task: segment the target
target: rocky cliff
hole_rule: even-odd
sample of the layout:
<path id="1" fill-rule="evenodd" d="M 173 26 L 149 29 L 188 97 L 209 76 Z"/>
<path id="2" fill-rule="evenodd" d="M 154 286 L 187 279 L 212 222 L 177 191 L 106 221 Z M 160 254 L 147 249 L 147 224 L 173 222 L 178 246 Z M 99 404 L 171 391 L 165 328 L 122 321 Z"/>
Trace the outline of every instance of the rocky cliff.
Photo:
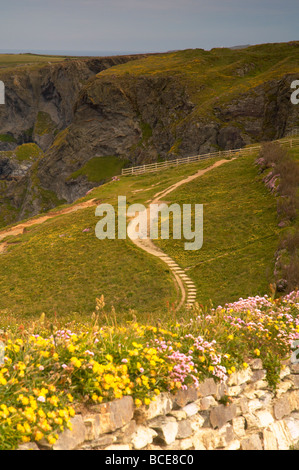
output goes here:
<path id="1" fill-rule="evenodd" d="M 2 67 L 0 62 L 0 79 L 5 83 L 5 105 L 0 106 L 0 226 L 53 207 L 61 201 L 53 191 L 48 191 L 41 187 L 36 168 L 43 165 L 41 161 L 58 134 L 66 128 L 72 121 L 74 117 L 74 106 L 78 98 L 80 91 L 88 81 L 98 73 L 110 67 L 144 57 L 143 55 L 133 55 L 98 58 L 86 58 L 66 59 L 59 62 L 53 62 L 37 64 L 29 64 L 13 67 Z M 30 143 L 31 147 L 25 146 Z"/>
<path id="2" fill-rule="evenodd" d="M 105 168 L 99 172 L 98 180 L 91 178 L 88 169 L 88 164 L 92 161 L 94 166 L 103 164 L 101 157 L 112 157 L 120 162 L 118 168 L 124 165 L 156 161 L 181 155 L 187 156 L 219 149 L 238 148 L 254 142 L 281 138 L 299 127 L 299 109 L 290 102 L 291 82 L 299 77 L 299 42 L 256 46 L 241 50 L 217 49 L 207 52 L 200 49 L 139 57 L 135 56 L 101 59 L 70 60 L 24 73 L 11 74 L 7 82 L 7 104 L 4 111 L 0 111 L 0 134 L 7 136 L 2 143 L 2 149 L 10 150 L 18 144 L 34 141 L 44 152 L 44 156 L 38 160 L 18 182 L 18 186 L 23 186 L 22 196 L 13 202 L 13 207 L 21 207 L 18 218 L 52 207 L 60 200 L 71 202 L 105 180 Z M 0 161 L 0 177 L 7 173 L 7 163 Z M 5 189 L 5 195 L 14 193 Z"/>

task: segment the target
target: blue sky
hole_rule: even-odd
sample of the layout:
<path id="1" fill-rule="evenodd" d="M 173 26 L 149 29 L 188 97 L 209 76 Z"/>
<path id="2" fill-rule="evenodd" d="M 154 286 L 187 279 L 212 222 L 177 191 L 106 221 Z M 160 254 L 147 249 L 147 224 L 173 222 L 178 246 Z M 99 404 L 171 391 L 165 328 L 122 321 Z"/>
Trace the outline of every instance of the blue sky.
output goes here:
<path id="1" fill-rule="evenodd" d="M 109 51 L 153 51 L 157 52 L 177 49 L 198 48 L 208 49 L 215 47 L 299 40 L 298 28 L 299 14 L 299 0 L 134 0 L 0 0 L 0 49 L 44 50 Z"/>

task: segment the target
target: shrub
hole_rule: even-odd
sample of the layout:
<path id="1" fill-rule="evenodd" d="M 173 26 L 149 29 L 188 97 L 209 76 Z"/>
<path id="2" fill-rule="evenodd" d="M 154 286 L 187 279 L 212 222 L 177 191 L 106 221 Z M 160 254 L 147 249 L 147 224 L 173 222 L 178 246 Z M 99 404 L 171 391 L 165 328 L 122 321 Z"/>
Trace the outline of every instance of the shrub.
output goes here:
<path id="1" fill-rule="evenodd" d="M 265 183 L 270 190 L 276 194 L 277 198 L 277 212 L 279 225 L 284 226 L 296 221 L 299 210 L 299 197 L 298 193 L 299 183 L 299 168 L 298 163 L 291 158 L 285 149 L 276 143 L 263 143 L 257 164 L 260 165 L 262 172 L 269 170 L 264 180 Z M 295 232 L 286 234 L 280 244 L 278 251 L 278 255 L 276 265 L 276 270 L 278 278 L 276 274 L 276 282 L 280 291 L 290 292 L 299 286 L 299 230 L 295 228 Z M 279 253 L 283 251 L 286 252 L 288 261 L 283 263 L 281 259 L 286 257 L 281 257 Z"/>

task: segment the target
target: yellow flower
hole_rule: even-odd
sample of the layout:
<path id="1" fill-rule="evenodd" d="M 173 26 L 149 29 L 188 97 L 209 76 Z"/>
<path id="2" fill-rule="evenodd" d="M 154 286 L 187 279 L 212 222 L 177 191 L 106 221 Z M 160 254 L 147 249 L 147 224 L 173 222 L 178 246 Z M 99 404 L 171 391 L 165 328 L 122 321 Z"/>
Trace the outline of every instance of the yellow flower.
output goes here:
<path id="1" fill-rule="evenodd" d="M 141 400 L 137 398 L 136 400 L 135 398 L 135 404 L 138 408 L 139 407 L 142 405 L 142 401 Z"/>
<path id="2" fill-rule="evenodd" d="M 47 358 L 50 356 L 50 352 L 48 351 L 41 351 L 41 353 L 40 353 L 42 357 Z"/>
<path id="3" fill-rule="evenodd" d="M 144 400 L 144 404 L 147 405 L 149 405 L 151 401 L 149 398 L 145 398 Z"/>
<path id="4" fill-rule="evenodd" d="M 44 436 L 44 434 L 42 432 L 38 431 L 37 431 L 34 436 L 35 441 L 40 441 Z"/>
<path id="5" fill-rule="evenodd" d="M 72 357 L 70 361 L 75 367 L 80 368 L 82 364 L 82 363 L 78 358 L 74 357 Z"/>
<path id="6" fill-rule="evenodd" d="M 26 409 L 24 411 L 24 415 L 27 419 L 27 420 L 31 422 L 35 422 L 36 421 L 36 417 L 34 411 L 31 407 L 26 407 Z"/>
<path id="7" fill-rule="evenodd" d="M 212 372 L 214 371 L 214 367 L 213 366 L 209 366 L 208 369 L 211 373 Z"/>
<path id="8" fill-rule="evenodd" d="M 245 369 L 249 367 L 249 365 L 245 362 L 243 362 L 243 366 Z"/>
<path id="9" fill-rule="evenodd" d="M 46 432 L 51 430 L 52 429 L 48 422 L 46 420 L 42 421 L 39 425 L 40 426 L 42 430 Z"/>
<path id="10" fill-rule="evenodd" d="M 68 349 L 68 351 L 72 353 L 73 352 L 74 352 L 76 348 L 75 349 L 74 345 L 70 344 L 67 349 Z"/>
<path id="11" fill-rule="evenodd" d="M 26 397 L 22 397 L 22 400 L 21 401 L 23 405 L 28 405 L 29 403 L 29 399 Z"/>
<path id="12" fill-rule="evenodd" d="M 17 431 L 24 433 L 25 431 L 25 430 L 22 424 L 18 423 L 17 426 Z"/>
<path id="13" fill-rule="evenodd" d="M 67 395 L 68 400 L 72 403 L 73 401 L 73 397 L 69 392 Z"/>
<path id="14" fill-rule="evenodd" d="M 37 413 L 39 417 L 43 418 L 47 417 L 46 416 L 45 412 L 41 409 L 39 409 Z"/>
<path id="15" fill-rule="evenodd" d="M 25 432 L 29 434 L 30 432 L 31 434 L 31 428 L 28 422 L 25 422 L 24 425 Z"/>
<path id="16" fill-rule="evenodd" d="M 260 356 L 260 350 L 259 349 L 255 349 L 254 352 L 257 356 Z"/>
<path id="17" fill-rule="evenodd" d="M 53 396 L 48 399 L 49 403 L 50 403 L 54 406 L 57 407 L 59 402 L 59 398 L 57 396 Z"/>
<path id="18" fill-rule="evenodd" d="M 234 335 L 232 334 L 231 333 L 228 337 L 229 340 L 233 340 L 234 339 Z"/>
<path id="19" fill-rule="evenodd" d="M 56 438 L 52 436 L 48 436 L 48 441 L 50 445 L 54 445 L 55 444 L 57 440 Z"/>

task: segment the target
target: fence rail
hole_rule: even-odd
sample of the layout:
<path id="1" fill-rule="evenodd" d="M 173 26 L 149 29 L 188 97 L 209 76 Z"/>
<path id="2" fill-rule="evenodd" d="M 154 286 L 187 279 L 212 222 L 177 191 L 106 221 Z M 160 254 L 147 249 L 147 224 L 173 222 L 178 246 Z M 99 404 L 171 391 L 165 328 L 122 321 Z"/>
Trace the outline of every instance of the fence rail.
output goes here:
<path id="1" fill-rule="evenodd" d="M 162 162 L 158 162 L 150 164 L 146 164 L 122 169 L 122 176 L 131 175 L 137 175 L 149 172 L 153 172 L 169 168 L 178 165 L 183 164 L 187 164 L 213 158 L 223 158 L 230 157 L 238 155 L 242 156 L 253 153 L 255 151 L 261 149 L 261 144 L 251 147 L 222 151 L 215 152 L 192 156 L 187 157 L 183 157 Z M 294 137 L 289 139 L 283 140 L 273 141 L 278 143 L 283 146 L 292 147 L 297 144 L 299 144 L 299 137 Z"/>

